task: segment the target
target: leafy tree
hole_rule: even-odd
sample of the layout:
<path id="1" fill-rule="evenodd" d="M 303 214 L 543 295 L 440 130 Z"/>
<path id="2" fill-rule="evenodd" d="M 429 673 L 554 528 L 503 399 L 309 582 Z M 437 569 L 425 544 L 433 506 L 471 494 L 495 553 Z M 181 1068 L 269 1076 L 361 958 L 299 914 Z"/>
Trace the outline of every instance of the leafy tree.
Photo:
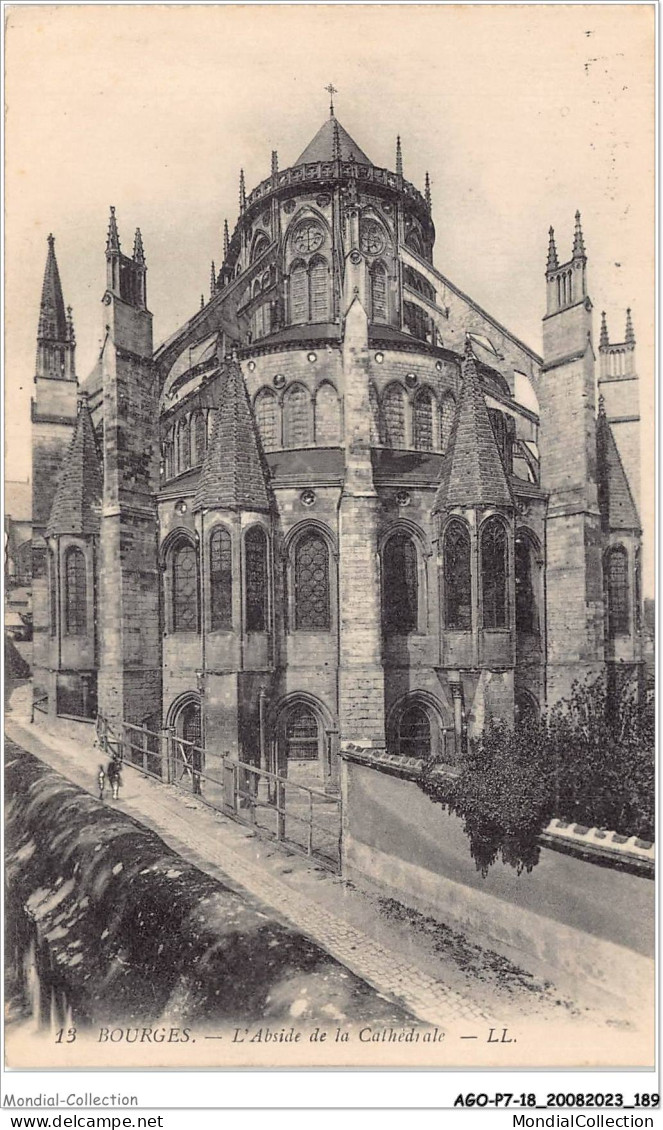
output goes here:
<path id="1" fill-rule="evenodd" d="M 650 839 L 654 836 L 654 713 L 641 705 L 633 688 L 610 692 L 601 678 L 573 686 L 570 698 L 557 704 L 547 717 L 521 719 L 513 729 L 502 722 L 490 721 L 479 739 L 471 743 L 456 775 L 442 772 L 432 760 L 424 765 L 418 782 L 424 791 L 463 820 L 477 868 L 484 876 L 499 856 L 519 872 L 531 870 L 539 860 L 541 832 L 553 817 Z"/>

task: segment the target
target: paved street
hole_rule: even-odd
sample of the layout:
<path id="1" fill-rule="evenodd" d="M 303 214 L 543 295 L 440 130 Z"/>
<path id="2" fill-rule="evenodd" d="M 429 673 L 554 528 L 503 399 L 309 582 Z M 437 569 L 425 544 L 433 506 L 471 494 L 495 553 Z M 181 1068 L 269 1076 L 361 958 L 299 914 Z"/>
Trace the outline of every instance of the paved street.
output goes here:
<path id="1" fill-rule="evenodd" d="M 415 1016 L 431 1024 L 464 1025 L 470 1032 L 535 1019 L 538 1025 L 600 1020 L 595 1015 L 558 1000 L 553 986 L 538 984 L 530 975 L 447 928 L 386 899 L 376 890 L 361 890 L 299 856 L 257 838 L 254 832 L 214 811 L 183 790 L 164 785 L 127 766 L 119 808 L 152 829 L 187 860 L 265 906 L 309 936 L 343 964 L 389 998 L 397 1001 Z M 93 730 L 63 725 L 58 736 L 28 722 L 21 708 L 24 688 L 17 689 L 12 700 L 13 713 L 5 720 L 8 737 L 93 794 L 99 754 L 92 748 Z"/>

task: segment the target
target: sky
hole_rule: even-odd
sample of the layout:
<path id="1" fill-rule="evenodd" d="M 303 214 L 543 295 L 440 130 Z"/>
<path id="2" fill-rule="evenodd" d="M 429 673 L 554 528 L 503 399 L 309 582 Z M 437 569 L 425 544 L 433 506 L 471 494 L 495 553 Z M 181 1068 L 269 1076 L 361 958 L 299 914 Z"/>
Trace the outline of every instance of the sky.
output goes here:
<path id="1" fill-rule="evenodd" d="M 53 232 L 66 303 L 74 308 L 79 377 L 87 375 L 99 350 L 105 273 L 104 249 L 110 204 L 115 205 L 123 248 L 131 252 L 136 225 L 142 230 L 148 266 L 148 303 L 154 315 L 155 344 L 172 333 L 209 295 L 210 260 L 221 261 L 223 219 L 237 220 L 239 167 L 245 170 L 247 191 L 269 174 L 271 150 L 277 148 L 282 169 L 294 162 L 328 115 L 327 83 L 334 82 L 337 117 L 376 165 L 394 168 L 396 135 L 401 134 L 405 176 L 421 189 L 428 169 L 432 184 L 436 267 L 519 337 L 540 352 L 548 229 L 554 226 L 560 261 L 571 254 L 574 212 L 581 209 L 597 341 L 600 310 L 606 310 L 611 340 L 623 340 L 626 306 L 632 306 L 637 341 L 644 459 L 645 595 L 654 594 L 654 5 L 359 5 L 17 5 L 6 9 L 6 465 L 9 478 L 26 478 L 30 473 L 29 402 L 33 386 L 36 330 L 48 232 Z"/>

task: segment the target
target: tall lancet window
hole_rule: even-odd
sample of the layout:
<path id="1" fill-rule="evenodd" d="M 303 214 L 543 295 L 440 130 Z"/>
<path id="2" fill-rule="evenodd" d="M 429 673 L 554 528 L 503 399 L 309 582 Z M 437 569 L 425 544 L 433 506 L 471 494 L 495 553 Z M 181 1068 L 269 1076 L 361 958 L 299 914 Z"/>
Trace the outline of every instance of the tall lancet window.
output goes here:
<path id="1" fill-rule="evenodd" d="M 287 390 L 283 399 L 283 430 L 284 448 L 297 448 L 310 446 L 312 441 L 311 412 L 311 401 L 308 389 L 303 384 L 293 384 Z"/>
<path id="2" fill-rule="evenodd" d="M 328 322 L 330 318 L 329 283 L 329 276 L 327 262 L 323 257 L 315 257 L 309 265 L 309 280 L 310 310 L 309 321 L 314 322 Z"/>
<path id="3" fill-rule="evenodd" d="M 193 417 L 192 427 L 193 435 L 193 465 L 198 466 L 204 461 L 207 444 L 207 425 L 204 413 L 199 410 Z"/>
<path id="4" fill-rule="evenodd" d="M 87 627 L 87 589 L 85 556 L 80 548 L 72 547 L 67 551 L 65 559 L 65 613 L 66 631 L 68 635 L 82 635 L 86 633 Z"/>
<path id="5" fill-rule="evenodd" d="M 194 632 L 198 630 L 198 579 L 197 556 L 195 547 L 188 542 L 181 542 L 174 548 L 172 556 L 172 619 L 174 632 Z"/>
<path id="6" fill-rule="evenodd" d="M 323 537 L 315 531 L 309 531 L 302 535 L 296 543 L 294 552 L 295 612 L 295 627 L 299 630 L 330 630 L 329 561 L 329 550 Z"/>
<path id="7" fill-rule="evenodd" d="M 628 558 L 626 549 L 621 545 L 608 550 L 605 559 L 605 565 L 608 611 L 608 633 L 611 638 L 617 635 L 627 634 L 629 630 L 629 601 Z"/>
<path id="8" fill-rule="evenodd" d="M 433 449 L 433 398 L 430 389 L 422 388 L 417 394 L 414 404 L 414 447 L 418 450 L 429 451 Z"/>
<path id="9" fill-rule="evenodd" d="M 267 631 L 268 585 L 268 546 L 266 534 L 261 527 L 255 526 L 247 531 L 245 538 L 245 622 L 247 632 Z"/>
<path id="10" fill-rule="evenodd" d="M 470 630 L 472 625 L 471 568 L 470 535 L 465 524 L 457 520 L 451 520 L 446 528 L 443 546 L 444 576 L 444 621 L 446 629 L 455 630 Z"/>
<path id="11" fill-rule="evenodd" d="M 276 395 L 269 389 L 263 389 L 256 398 L 255 405 L 255 415 L 263 446 L 265 451 L 273 451 L 279 446 L 278 425 L 278 409 Z"/>
<path id="12" fill-rule="evenodd" d="M 416 630 L 418 622 L 418 571 L 416 547 L 411 537 L 405 533 L 399 532 L 391 536 L 384 546 L 382 558 L 383 578 L 383 622 L 385 631 L 389 633 L 408 633 Z"/>
<path id="13" fill-rule="evenodd" d="M 399 384 L 392 384 L 387 389 L 384 395 L 383 401 L 384 417 L 388 443 L 393 448 L 405 448 L 406 444 L 405 409 L 405 402 L 406 398 L 404 389 Z"/>
<path id="14" fill-rule="evenodd" d="M 302 262 L 297 262 L 292 265 L 290 273 L 290 285 L 289 289 L 290 305 L 290 321 L 294 324 L 305 323 L 308 319 L 308 276 L 306 265 Z"/>
<path id="15" fill-rule="evenodd" d="M 317 446 L 337 446 L 341 441 L 341 426 L 339 398 L 333 385 L 327 381 L 319 386 L 315 399 L 315 438 Z"/>
<path id="16" fill-rule="evenodd" d="M 231 536 L 226 529 L 218 528 L 211 534 L 209 551 L 210 587 L 210 625 L 212 630 L 230 629 L 232 625 L 232 549 Z"/>
<path id="17" fill-rule="evenodd" d="M 494 517 L 484 523 L 481 533 L 481 574 L 483 617 L 483 628 L 499 629 L 508 627 L 507 573 L 507 544 L 506 531 L 502 522 Z"/>
<path id="18" fill-rule="evenodd" d="M 378 262 L 371 268 L 370 277 L 370 294 L 371 316 L 372 321 L 376 323 L 386 323 L 388 319 L 388 306 L 387 273 L 385 266 Z"/>
<path id="19" fill-rule="evenodd" d="M 48 572 L 49 606 L 50 611 L 49 624 L 49 632 L 51 636 L 55 636 L 57 629 L 57 604 L 58 594 L 57 581 L 56 558 L 53 550 L 49 547 L 48 554 Z"/>

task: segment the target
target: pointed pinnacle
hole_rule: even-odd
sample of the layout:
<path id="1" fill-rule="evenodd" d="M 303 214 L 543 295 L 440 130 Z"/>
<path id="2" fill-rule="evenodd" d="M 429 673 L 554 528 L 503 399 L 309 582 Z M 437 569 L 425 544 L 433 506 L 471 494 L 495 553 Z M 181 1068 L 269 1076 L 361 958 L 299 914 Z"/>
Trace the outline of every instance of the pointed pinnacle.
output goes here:
<path id="1" fill-rule="evenodd" d="M 271 154 L 271 172 L 274 177 L 278 172 L 278 154 L 277 150 L 273 150 Z"/>
<path id="2" fill-rule="evenodd" d="M 211 263 L 210 274 L 210 297 L 213 298 L 215 294 L 216 290 L 216 272 L 215 263 L 213 259 Z"/>
<path id="3" fill-rule="evenodd" d="M 603 394 L 599 394 L 598 401 L 598 412 L 600 416 L 606 416 L 605 407 L 605 399 Z"/>
<path id="4" fill-rule="evenodd" d="M 204 294 L 200 294 L 200 310 L 204 309 L 205 303 Z"/>
<path id="5" fill-rule="evenodd" d="M 115 207 L 110 205 L 110 213 L 106 251 L 120 252 L 120 247 L 119 234 L 115 214 Z"/>
<path id="6" fill-rule="evenodd" d="M 224 262 L 226 258 L 227 259 L 229 248 L 230 241 L 228 223 L 227 219 L 224 221 L 223 242 L 223 246 Z"/>
<path id="7" fill-rule="evenodd" d="M 55 239 L 51 232 L 47 238 L 48 245 L 51 252 L 54 248 Z"/>
<path id="8" fill-rule="evenodd" d="M 609 344 L 609 339 L 606 315 L 605 311 L 601 311 L 601 323 L 599 344 L 599 348 L 606 348 Z"/>
<path id="9" fill-rule="evenodd" d="M 399 134 L 396 140 L 396 174 L 402 176 L 403 174 L 403 167 L 402 156 L 401 139 Z"/>
<path id="10" fill-rule="evenodd" d="M 240 168 L 239 189 L 239 200 L 240 212 L 244 211 L 246 207 L 246 194 L 245 183 L 244 170 Z"/>
<path id="11" fill-rule="evenodd" d="M 581 219 L 580 212 L 576 210 L 575 219 L 575 224 L 573 250 L 572 256 L 574 259 L 579 258 L 585 258 L 585 251 L 583 235 L 581 225 Z"/>
<path id="12" fill-rule="evenodd" d="M 631 315 L 631 308 L 627 308 L 626 315 L 625 345 L 635 345 L 635 337 Z"/>
<path id="13" fill-rule="evenodd" d="M 429 209 L 430 210 L 432 206 L 431 187 L 430 183 L 430 179 L 428 171 L 426 171 L 425 178 L 425 199 Z"/>
<path id="14" fill-rule="evenodd" d="M 559 266 L 553 227 L 549 227 L 549 242 L 547 264 L 546 268 L 548 272 L 555 270 Z"/>
<path id="15" fill-rule="evenodd" d="M 142 238 L 140 228 L 137 228 L 135 234 L 133 253 L 133 258 L 135 262 L 143 264 L 145 260 Z"/>

